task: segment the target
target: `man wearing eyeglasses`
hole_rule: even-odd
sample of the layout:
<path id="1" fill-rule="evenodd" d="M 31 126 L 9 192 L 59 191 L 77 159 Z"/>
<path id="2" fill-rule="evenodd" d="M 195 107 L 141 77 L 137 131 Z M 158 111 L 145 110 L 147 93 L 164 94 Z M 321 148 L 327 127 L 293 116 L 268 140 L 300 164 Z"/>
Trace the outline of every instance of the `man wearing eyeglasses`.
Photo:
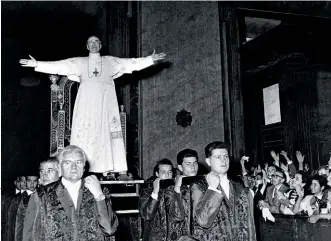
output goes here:
<path id="1" fill-rule="evenodd" d="M 284 173 L 280 168 L 276 168 L 276 171 L 272 174 L 271 178 L 272 177 L 271 181 L 272 185 L 268 187 L 266 192 L 266 196 L 264 200 L 259 201 L 259 205 L 260 209 L 264 208 L 268 208 L 269 209 L 271 213 L 280 213 L 280 207 L 282 203 L 285 207 L 287 207 L 291 205 L 289 200 L 285 197 L 285 193 L 288 189 L 288 188 L 284 183 L 284 182 L 286 178 Z"/>
<path id="2" fill-rule="evenodd" d="M 57 158 L 60 164 L 62 177 L 57 181 L 45 186 L 40 191 L 38 195 L 34 195 L 30 200 L 24 225 L 24 234 L 23 241 L 35 240 L 40 241 L 67 240 L 84 240 L 88 241 L 97 240 L 107 240 L 116 231 L 118 224 L 118 220 L 112 209 L 111 202 L 109 196 L 102 191 L 100 183 L 94 175 L 82 178 L 87 159 L 85 152 L 80 148 L 73 145 L 69 145 L 63 149 Z"/>
<path id="3" fill-rule="evenodd" d="M 194 219 L 195 223 L 193 232 L 193 236 L 199 240 L 210 241 L 218 240 L 219 241 L 232 240 L 255 241 L 256 237 L 253 213 L 253 197 L 250 191 L 240 183 L 228 179 L 227 173 L 229 169 L 230 161 L 228 151 L 228 146 L 224 143 L 217 141 L 209 144 L 205 147 L 206 161 L 211 168 L 211 172 L 207 174 L 206 178 L 192 185 L 192 198 Z"/>

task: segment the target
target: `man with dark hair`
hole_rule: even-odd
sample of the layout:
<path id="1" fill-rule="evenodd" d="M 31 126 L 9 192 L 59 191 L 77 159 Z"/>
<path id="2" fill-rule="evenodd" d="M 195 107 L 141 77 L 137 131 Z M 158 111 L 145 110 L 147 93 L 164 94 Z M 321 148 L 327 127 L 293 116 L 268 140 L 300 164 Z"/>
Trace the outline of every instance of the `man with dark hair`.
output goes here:
<path id="1" fill-rule="evenodd" d="M 220 141 L 216 141 L 209 144 L 205 147 L 206 161 L 211 168 L 211 172 L 206 175 L 206 178 L 192 185 L 192 197 L 194 220 L 195 222 L 193 236 L 199 240 L 210 241 L 219 240 L 217 241 L 227 240 L 256 241 L 255 228 L 253 214 L 253 197 L 249 189 L 240 184 L 228 179 L 227 174 L 230 165 L 228 150 L 228 145 Z"/>
<path id="2" fill-rule="evenodd" d="M 190 185 L 182 185 L 182 177 L 192 177 L 197 175 L 198 169 L 198 155 L 196 151 L 191 149 L 184 149 L 178 153 L 177 158 L 178 169 L 181 171 L 182 175 L 177 175 L 174 188 L 174 192 L 172 196 L 171 201 L 169 212 L 168 227 L 169 225 L 168 240 L 172 240 L 177 241 L 179 237 L 186 235 L 192 235 L 191 230 L 193 222 L 192 218 L 191 207 L 191 200 Z"/>
<path id="3" fill-rule="evenodd" d="M 116 231 L 118 224 L 118 219 L 113 211 L 109 195 L 103 192 L 99 181 L 94 174 L 83 179 L 84 166 L 85 166 L 87 159 L 85 152 L 80 148 L 73 145 L 69 145 L 63 149 L 61 153 L 57 157 L 59 161 L 62 175 L 61 179 L 45 186 L 39 190 L 38 195 L 35 195 L 30 199 L 24 225 L 24 232 L 23 240 L 26 241 L 34 240 L 38 241 L 65 240 L 84 240 L 88 241 L 97 240 L 108 240 L 112 234 Z"/>
<path id="4" fill-rule="evenodd" d="M 160 181 L 170 179 L 173 177 L 173 165 L 171 161 L 165 158 L 159 161 L 158 161 L 154 168 L 154 175 L 146 181 L 146 187 L 142 188 L 141 193 L 139 200 L 139 208 L 140 214 L 144 222 L 143 241 L 166 241 L 168 231 L 167 218 L 167 214 L 166 209 L 169 207 L 170 193 L 168 188 L 160 188 Z"/>
<path id="5" fill-rule="evenodd" d="M 34 173 L 29 173 L 26 177 L 26 191 L 22 197 L 20 203 L 19 203 L 16 217 L 15 228 L 15 241 L 22 241 L 23 239 L 23 233 L 24 221 L 29 201 L 31 196 L 35 191 L 37 187 L 38 183 L 38 175 Z"/>

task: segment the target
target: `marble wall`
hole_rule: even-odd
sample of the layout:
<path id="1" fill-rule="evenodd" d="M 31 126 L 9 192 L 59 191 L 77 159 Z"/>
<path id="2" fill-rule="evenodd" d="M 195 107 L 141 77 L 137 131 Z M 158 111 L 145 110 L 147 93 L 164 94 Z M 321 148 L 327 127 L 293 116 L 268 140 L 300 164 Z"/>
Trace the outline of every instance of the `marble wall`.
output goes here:
<path id="1" fill-rule="evenodd" d="M 149 75 L 140 81 L 140 116 L 142 149 L 141 156 L 143 175 L 144 179 L 151 176 L 154 165 L 159 159 L 168 158 L 176 165 L 176 156 L 179 151 L 185 148 L 195 149 L 199 152 L 200 162 L 204 162 L 204 146 L 213 140 L 224 140 L 224 127 L 221 71 L 220 40 L 218 6 L 217 2 L 141 2 L 141 52 L 142 56 L 150 55 L 155 48 L 157 52 L 167 52 L 167 61 L 149 69 Z M 176 124 L 176 114 L 183 109 L 191 113 L 193 118 L 191 126 L 184 128 Z"/>

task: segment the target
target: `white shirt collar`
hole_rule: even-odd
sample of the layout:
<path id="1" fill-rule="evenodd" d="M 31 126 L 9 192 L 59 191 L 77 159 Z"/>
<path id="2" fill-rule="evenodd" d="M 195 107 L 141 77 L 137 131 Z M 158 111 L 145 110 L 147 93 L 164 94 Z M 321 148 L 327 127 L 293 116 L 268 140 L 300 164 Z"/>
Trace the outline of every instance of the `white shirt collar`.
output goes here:
<path id="1" fill-rule="evenodd" d="M 81 179 L 75 183 L 72 183 L 67 180 L 64 178 L 61 179 L 63 186 L 67 189 L 72 200 L 74 204 L 75 208 L 77 208 L 77 205 L 79 192 L 81 185 L 82 181 Z"/>
<path id="2" fill-rule="evenodd" d="M 15 194 L 17 194 L 21 192 L 22 191 L 16 188 L 15 190 Z"/>
<path id="3" fill-rule="evenodd" d="M 100 53 L 89 53 L 89 59 L 92 60 L 100 60 L 101 56 L 100 57 Z"/>
<path id="4" fill-rule="evenodd" d="M 35 191 L 26 190 L 28 195 L 30 196 L 31 194 L 35 192 Z"/>
<path id="5" fill-rule="evenodd" d="M 67 180 L 63 177 L 61 180 L 63 185 L 68 189 L 79 189 L 81 185 L 81 181 L 82 181 L 81 179 L 75 183 L 73 183 Z"/>
<path id="6" fill-rule="evenodd" d="M 227 176 L 228 175 L 219 175 L 220 180 L 220 184 L 228 199 L 229 199 L 230 189 L 229 180 Z"/>
<path id="7" fill-rule="evenodd" d="M 26 191 L 26 190 L 21 189 L 20 192 L 22 193 Z"/>
<path id="8" fill-rule="evenodd" d="M 321 199 L 322 199 L 323 193 L 318 194 L 320 195 L 315 195 L 316 198 Z"/>
<path id="9" fill-rule="evenodd" d="M 220 181 L 223 182 L 229 182 L 229 180 L 227 176 L 228 175 L 222 175 L 222 177 L 219 173 Z"/>

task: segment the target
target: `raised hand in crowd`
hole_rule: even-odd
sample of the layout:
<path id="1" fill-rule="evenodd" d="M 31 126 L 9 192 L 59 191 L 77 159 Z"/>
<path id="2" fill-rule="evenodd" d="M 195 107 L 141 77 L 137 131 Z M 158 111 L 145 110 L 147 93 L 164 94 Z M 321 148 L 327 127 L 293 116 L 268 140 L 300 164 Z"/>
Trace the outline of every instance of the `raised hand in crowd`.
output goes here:
<path id="1" fill-rule="evenodd" d="M 305 156 L 306 155 L 301 155 L 303 154 L 299 151 L 296 151 L 296 157 L 299 164 L 299 170 L 304 170 L 303 164 Z"/>
<path id="2" fill-rule="evenodd" d="M 280 154 L 286 159 L 287 163 L 291 163 L 291 159 L 288 157 L 288 153 L 286 151 L 282 150 Z"/>
<path id="3" fill-rule="evenodd" d="M 291 178 L 290 177 L 289 170 L 289 166 L 282 163 L 281 164 L 281 168 L 284 172 L 284 173 L 286 176 L 286 182 L 289 182 Z"/>
<path id="4" fill-rule="evenodd" d="M 267 171 L 268 165 L 267 161 L 264 165 L 264 170 Z"/>
<path id="5" fill-rule="evenodd" d="M 279 156 L 279 154 L 276 154 L 274 150 L 270 151 L 270 153 L 272 157 L 274 160 L 273 164 L 279 167 L 280 166 L 279 159 L 280 161 Z"/>
<path id="6" fill-rule="evenodd" d="M 257 169 L 257 173 L 263 172 L 262 171 L 262 169 L 260 164 L 258 164 L 256 171 Z"/>
<path id="7" fill-rule="evenodd" d="M 244 176 L 248 173 L 247 172 L 245 166 L 245 161 L 248 162 L 249 158 L 250 157 L 244 156 L 243 155 L 240 161 L 241 166 L 242 170 L 243 177 Z"/>
<path id="8" fill-rule="evenodd" d="M 281 162 L 281 166 L 280 166 L 282 170 L 286 173 L 287 172 L 288 174 L 289 168 L 288 170 L 288 165 L 286 165 L 282 163 Z"/>

